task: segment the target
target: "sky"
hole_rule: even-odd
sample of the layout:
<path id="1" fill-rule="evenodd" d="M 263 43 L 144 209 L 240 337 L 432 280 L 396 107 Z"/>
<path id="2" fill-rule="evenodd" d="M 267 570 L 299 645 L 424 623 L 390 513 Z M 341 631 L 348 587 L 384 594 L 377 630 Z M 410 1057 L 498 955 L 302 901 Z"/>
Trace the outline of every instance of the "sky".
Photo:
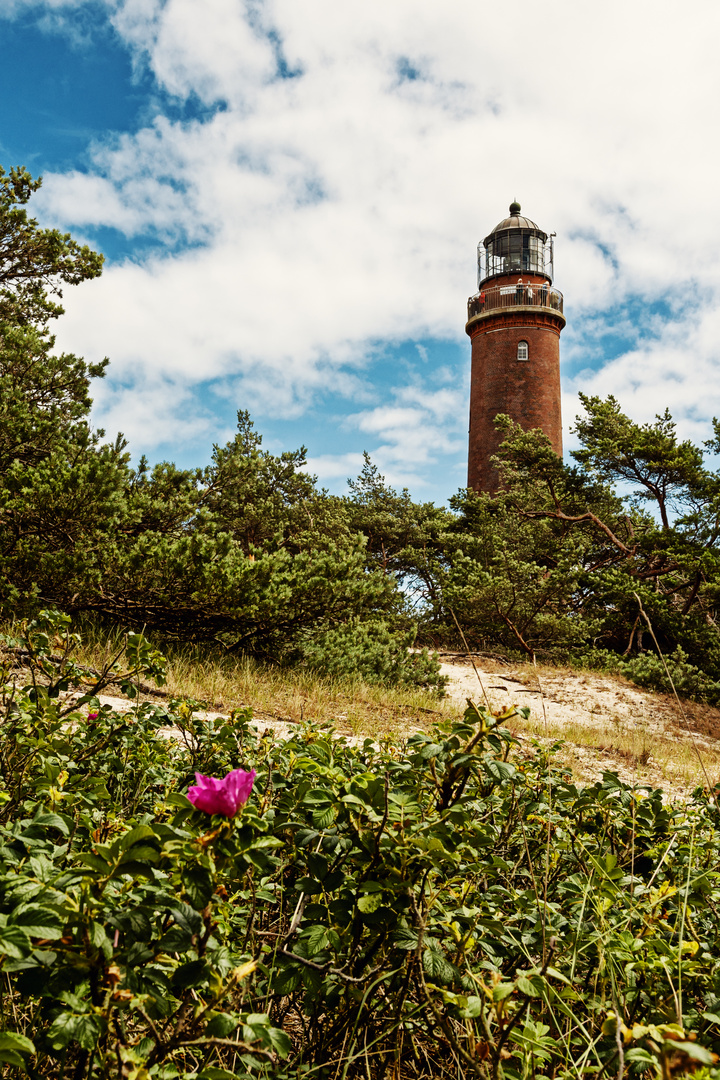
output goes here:
<path id="1" fill-rule="evenodd" d="M 333 0 L 0 0 L 0 165 L 24 165 L 44 181 L 30 208 L 42 225 L 62 228 L 106 254 L 103 277 L 66 291 L 56 345 L 94 361 L 109 355 L 109 375 L 94 386 L 94 422 L 112 436 L 122 430 L 134 455 L 191 466 L 208 463 L 214 445 L 232 437 L 237 409 L 248 409 L 272 452 L 306 446 L 310 468 L 331 491 L 343 492 L 368 451 L 391 485 L 408 488 L 415 499 L 443 502 L 466 482 L 470 345 L 464 332 L 467 299 L 476 289 L 476 247 L 517 198 L 526 214 L 556 236 L 555 282 L 566 298 L 560 361 L 567 448 L 580 392 L 616 396 L 633 419 L 645 422 L 669 406 L 683 438 L 707 439 L 720 406 L 720 204 L 714 195 L 720 160 L 718 129 L 720 5 L 712 0 L 629 0 L 490 3 L 485 0 L 366 0 L 354 6 Z"/>

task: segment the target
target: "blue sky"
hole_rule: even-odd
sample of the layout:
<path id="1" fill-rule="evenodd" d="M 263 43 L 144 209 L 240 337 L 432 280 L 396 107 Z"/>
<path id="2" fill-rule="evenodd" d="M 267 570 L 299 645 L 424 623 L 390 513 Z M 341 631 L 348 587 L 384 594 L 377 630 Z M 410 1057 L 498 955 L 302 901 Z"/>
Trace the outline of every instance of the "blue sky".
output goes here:
<path id="1" fill-rule="evenodd" d="M 566 326 L 561 346 L 565 422 L 572 423 L 578 392 L 615 394 L 631 415 L 645 421 L 669 405 L 684 436 L 707 438 L 711 415 L 719 414 L 720 208 L 712 198 L 719 159 L 714 130 L 719 75 L 713 49 L 720 19 L 717 5 L 701 0 L 685 10 L 666 2 L 607 3 L 602 10 L 562 0 L 549 9 L 523 0 L 509 8 L 463 0 L 449 7 L 430 0 L 367 1 L 359 8 L 314 0 L 0 0 L 0 164 L 24 164 L 45 181 L 33 208 L 43 222 L 67 229 L 106 253 L 104 277 L 67 293 L 57 344 L 92 359 L 111 357 L 110 376 L 96 389 L 95 421 L 109 432 L 125 431 L 134 455 L 200 465 L 232 432 L 237 408 L 248 408 L 273 451 L 307 445 L 312 468 L 330 489 L 341 491 L 367 449 L 389 480 L 421 499 L 445 500 L 465 481 L 469 344 L 464 334 L 465 300 L 475 287 L 475 247 L 518 197 L 526 213 L 556 235 L 556 283 L 565 295 Z"/>

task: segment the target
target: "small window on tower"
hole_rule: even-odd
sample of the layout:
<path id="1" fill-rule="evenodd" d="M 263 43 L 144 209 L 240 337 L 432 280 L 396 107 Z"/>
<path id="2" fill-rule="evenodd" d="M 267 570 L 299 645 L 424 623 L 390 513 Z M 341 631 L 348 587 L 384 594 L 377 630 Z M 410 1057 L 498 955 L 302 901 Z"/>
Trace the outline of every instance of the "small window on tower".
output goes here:
<path id="1" fill-rule="evenodd" d="M 517 351 L 517 360 L 527 361 L 529 358 L 529 349 L 527 341 L 522 340 L 518 342 Z"/>

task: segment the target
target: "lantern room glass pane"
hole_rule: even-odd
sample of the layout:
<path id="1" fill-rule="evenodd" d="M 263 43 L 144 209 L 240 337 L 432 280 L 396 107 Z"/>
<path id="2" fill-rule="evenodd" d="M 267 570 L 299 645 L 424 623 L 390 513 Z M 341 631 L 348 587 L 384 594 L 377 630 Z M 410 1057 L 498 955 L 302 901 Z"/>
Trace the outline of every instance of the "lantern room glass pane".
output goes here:
<path id="1" fill-rule="evenodd" d="M 507 272 L 522 271 L 541 274 L 545 273 L 545 256 L 544 243 L 541 237 L 528 231 L 518 229 L 497 234 L 487 242 L 485 273 L 489 276 Z"/>

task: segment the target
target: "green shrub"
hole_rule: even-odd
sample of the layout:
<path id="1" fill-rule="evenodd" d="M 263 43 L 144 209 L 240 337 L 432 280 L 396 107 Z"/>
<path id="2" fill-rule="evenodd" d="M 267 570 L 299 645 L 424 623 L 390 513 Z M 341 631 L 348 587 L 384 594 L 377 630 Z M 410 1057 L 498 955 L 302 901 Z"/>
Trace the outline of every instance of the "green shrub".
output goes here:
<path id="1" fill-rule="evenodd" d="M 415 642 L 415 631 L 411 630 L 403 635 L 392 629 L 382 619 L 367 623 L 352 622 L 326 631 L 306 644 L 303 649 L 304 660 L 310 668 L 332 676 L 356 676 L 371 684 L 394 685 L 437 689 L 440 693 L 448 680 L 440 674 L 440 662 L 425 649 L 413 652 L 409 651 Z"/>
<path id="2" fill-rule="evenodd" d="M 667 672 L 669 671 L 674 687 L 681 696 L 711 704 L 720 703 L 720 684 L 695 665 L 690 662 L 682 647 L 678 646 L 674 651 L 665 657 L 665 664 L 660 656 L 653 652 L 646 652 L 626 659 L 615 654 L 598 650 L 589 658 L 594 665 L 618 673 L 640 686 L 666 693 L 672 692 Z"/>
<path id="3" fill-rule="evenodd" d="M 718 867 L 720 817 L 713 794 L 699 790 L 687 805 L 667 806 L 660 791 L 626 786 L 613 773 L 582 789 L 553 764 L 554 749 L 521 750 L 504 724 L 514 717 L 470 705 L 463 719 L 396 743 L 351 745 L 328 730 L 305 726 L 283 744 L 251 730 L 247 711 L 227 718 L 205 719 L 190 702 L 133 706 L 122 715 L 87 695 L 70 702 L 61 695 L 91 677 L 72 662 L 75 639 L 62 618 L 48 613 L 6 641 L 0 752 L 0 949 L 2 1012 L 0 1059 L 6 1077 L 183 1080 L 414 1078 L 503 1077 L 614 1075 L 620 1068 L 667 1077 L 702 1066 L 709 1078 L 720 1046 L 720 875 Z M 222 777 L 232 768 L 257 769 L 254 793 L 237 818 L 211 817 L 194 809 L 185 794 L 196 772 Z M 162 657 L 138 634 L 131 641 L 129 669 L 102 671 L 92 694 L 114 677 L 132 694 L 137 680 L 162 675 Z M 21 681 L 10 675 L 21 659 L 26 665 Z"/>

